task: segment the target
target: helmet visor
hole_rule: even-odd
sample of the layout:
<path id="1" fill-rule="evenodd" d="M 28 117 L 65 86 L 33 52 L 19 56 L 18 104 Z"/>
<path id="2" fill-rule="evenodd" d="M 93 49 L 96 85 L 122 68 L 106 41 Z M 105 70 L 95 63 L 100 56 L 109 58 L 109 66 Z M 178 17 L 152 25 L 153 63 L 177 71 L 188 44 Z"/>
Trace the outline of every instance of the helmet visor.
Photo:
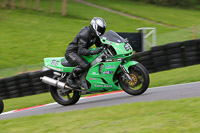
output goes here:
<path id="1" fill-rule="evenodd" d="M 102 27 L 98 26 L 97 30 L 102 36 L 105 32 L 106 28 L 104 27 Z"/>

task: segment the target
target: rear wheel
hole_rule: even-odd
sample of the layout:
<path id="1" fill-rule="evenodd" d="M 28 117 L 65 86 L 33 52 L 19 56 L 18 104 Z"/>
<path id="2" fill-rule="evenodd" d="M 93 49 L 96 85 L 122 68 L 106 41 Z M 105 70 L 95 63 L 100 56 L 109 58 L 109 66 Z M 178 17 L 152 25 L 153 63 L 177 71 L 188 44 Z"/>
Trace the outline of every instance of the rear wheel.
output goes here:
<path id="1" fill-rule="evenodd" d="M 65 106 L 69 105 L 73 105 L 73 104 L 77 103 L 80 98 L 80 93 L 78 91 L 72 90 L 62 89 L 52 86 L 50 86 L 50 91 L 51 95 L 56 102 L 60 104 Z"/>
<path id="2" fill-rule="evenodd" d="M 129 75 L 133 80 L 132 82 L 128 80 L 124 74 L 125 73 L 121 73 L 119 77 L 119 81 L 120 85 L 125 92 L 131 95 L 139 95 L 145 92 L 147 89 L 149 85 L 149 76 L 148 72 L 144 66 L 141 64 L 139 63 L 133 66 L 129 67 Z"/>
<path id="3" fill-rule="evenodd" d="M 3 112 L 4 106 L 3 100 L 0 98 L 0 114 Z"/>

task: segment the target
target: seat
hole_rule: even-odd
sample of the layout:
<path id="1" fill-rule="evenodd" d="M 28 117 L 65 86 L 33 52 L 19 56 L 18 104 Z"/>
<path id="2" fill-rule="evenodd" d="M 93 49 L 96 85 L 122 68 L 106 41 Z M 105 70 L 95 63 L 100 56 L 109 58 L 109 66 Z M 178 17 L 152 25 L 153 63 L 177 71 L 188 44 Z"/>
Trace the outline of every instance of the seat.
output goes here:
<path id="1" fill-rule="evenodd" d="M 75 65 L 70 64 L 65 58 L 61 63 L 63 66 L 68 67 L 75 67 Z"/>

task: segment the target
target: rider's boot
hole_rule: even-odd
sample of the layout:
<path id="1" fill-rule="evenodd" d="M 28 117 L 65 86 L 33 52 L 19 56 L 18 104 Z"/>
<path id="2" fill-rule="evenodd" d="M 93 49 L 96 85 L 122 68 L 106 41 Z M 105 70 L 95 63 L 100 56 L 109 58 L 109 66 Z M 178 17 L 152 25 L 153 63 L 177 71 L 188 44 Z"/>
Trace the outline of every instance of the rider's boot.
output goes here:
<path id="1" fill-rule="evenodd" d="M 75 74 L 72 72 L 71 72 L 69 76 L 67 78 L 67 85 L 73 89 L 79 88 L 78 87 L 78 86 L 75 80 L 73 75 Z"/>

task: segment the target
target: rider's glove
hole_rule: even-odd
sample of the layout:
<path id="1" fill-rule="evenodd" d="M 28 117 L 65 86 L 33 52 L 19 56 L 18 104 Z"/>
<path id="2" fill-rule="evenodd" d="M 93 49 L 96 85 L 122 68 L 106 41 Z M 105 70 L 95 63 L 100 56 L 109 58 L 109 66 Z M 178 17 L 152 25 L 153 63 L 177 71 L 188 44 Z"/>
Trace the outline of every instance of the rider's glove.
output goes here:
<path id="1" fill-rule="evenodd" d="M 102 46 L 100 47 L 101 51 L 104 49 L 104 46 Z"/>
<path id="2" fill-rule="evenodd" d="M 99 48 L 95 50 L 91 50 L 91 55 L 99 54 L 102 50 L 103 49 Z"/>

